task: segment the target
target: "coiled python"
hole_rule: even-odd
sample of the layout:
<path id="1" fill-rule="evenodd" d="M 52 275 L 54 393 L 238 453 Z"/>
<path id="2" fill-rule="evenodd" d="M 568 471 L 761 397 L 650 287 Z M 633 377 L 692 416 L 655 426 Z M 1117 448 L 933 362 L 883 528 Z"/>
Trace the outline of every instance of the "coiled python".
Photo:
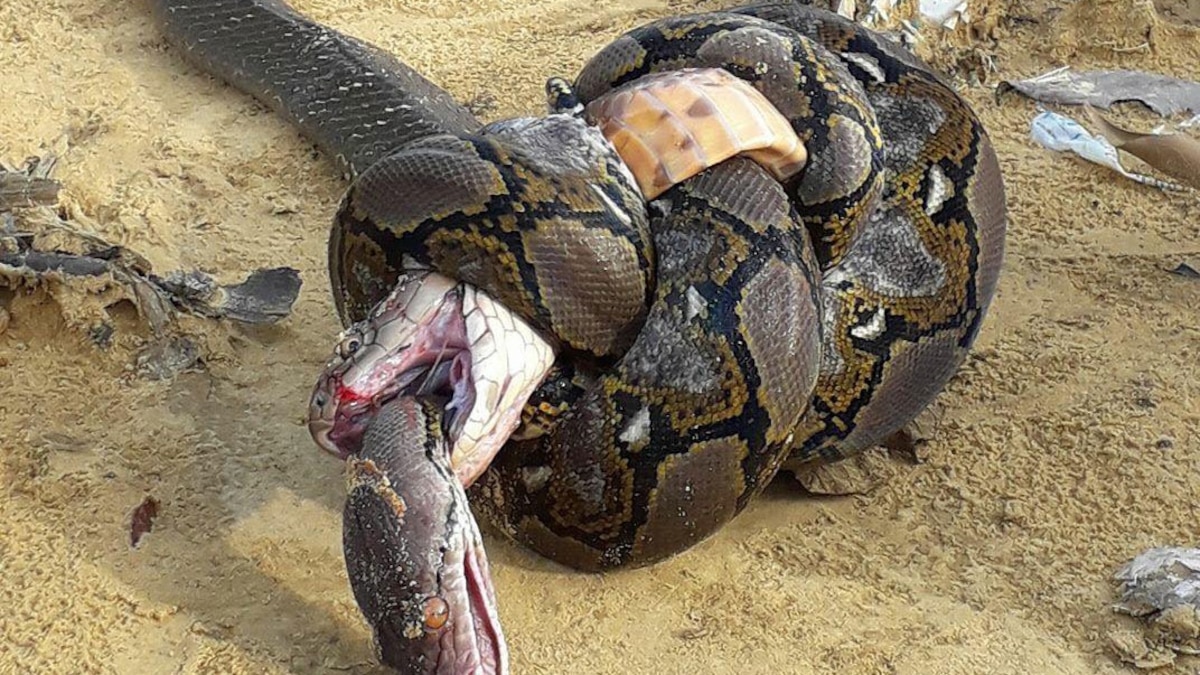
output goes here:
<path id="1" fill-rule="evenodd" d="M 360 457 L 350 483 L 360 505 L 383 498 L 391 515 L 362 520 L 347 541 L 347 560 L 404 532 L 411 508 L 398 494 L 405 475 L 376 447 L 362 445 L 372 419 L 389 399 L 435 395 L 448 401 L 444 407 L 418 406 L 406 433 L 431 437 L 442 428 L 454 444 L 451 461 L 477 512 L 541 554 L 582 570 L 646 564 L 677 553 L 708 536 L 742 510 L 786 460 L 798 464 L 837 460 L 870 447 L 914 418 L 937 394 L 964 360 L 986 314 L 1002 263 L 1006 222 L 1003 181 L 988 135 L 968 105 L 917 58 L 882 37 L 829 12 L 784 1 L 656 21 L 623 35 L 591 59 L 571 87 L 551 89 L 559 114 L 482 125 L 432 83 L 371 46 L 309 22 L 275 0 L 151 0 L 167 35 L 200 64 L 272 106 L 342 162 L 353 178 L 332 228 L 329 264 L 337 309 L 348 330 L 313 396 L 312 429 L 320 444 L 340 456 Z M 717 67 L 750 83 L 789 120 L 808 159 L 797 176 L 781 181 L 749 158 L 731 158 L 667 189 L 648 204 L 637 179 L 588 115 L 598 101 L 655 73 Z M 391 634 L 447 646 L 436 596 L 476 603 L 478 592 L 446 591 L 443 562 L 414 553 L 357 565 L 356 592 L 397 598 L 368 612 L 375 626 L 392 621 Z M 499 631 L 476 611 L 473 625 L 495 652 L 483 661 L 504 662 Z M 424 648 L 415 656 L 399 650 L 391 662 L 448 663 Z"/>

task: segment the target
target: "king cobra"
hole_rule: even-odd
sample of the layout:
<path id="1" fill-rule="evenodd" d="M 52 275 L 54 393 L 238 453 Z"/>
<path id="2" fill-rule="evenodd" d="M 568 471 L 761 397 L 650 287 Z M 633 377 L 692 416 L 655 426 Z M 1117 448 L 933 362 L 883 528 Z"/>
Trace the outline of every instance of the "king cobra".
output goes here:
<path id="1" fill-rule="evenodd" d="M 338 162 L 351 179 L 330 233 L 329 266 L 336 308 L 345 329 L 310 402 L 310 428 L 319 446 L 349 461 L 344 543 L 351 582 L 384 661 L 407 672 L 506 672 L 508 661 L 480 539 L 466 504 L 508 536 L 556 562 L 590 571 L 652 564 L 694 546 L 741 512 L 783 466 L 800 470 L 853 455 L 880 442 L 926 409 L 963 362 L 985 317 L 1002 265 L 1006 219 L 1003 179 L 989 137 L 969 105 L 922 61 L 886 38 L 833 13 L 786 1 L 654 21 L 623 34 L 591 59 L 573 81 L 549 81 L 550 114 L 483 124 L 432 82 L 371 45 L 311 22 L 276 0 L 150 0 L 165 35 L 193 62 L 269 105 Z M 733 83 L 672 109 L 698 76 L 749 84 L 732 114 Z M 759 145 L 739 131 L 722 140 L 695 131 L 719 117 L 734 127 L 745 115 L 758 116 Z M 683 129 L 676 144 L 657 148 L 639 131 L 657 125 Z"/>

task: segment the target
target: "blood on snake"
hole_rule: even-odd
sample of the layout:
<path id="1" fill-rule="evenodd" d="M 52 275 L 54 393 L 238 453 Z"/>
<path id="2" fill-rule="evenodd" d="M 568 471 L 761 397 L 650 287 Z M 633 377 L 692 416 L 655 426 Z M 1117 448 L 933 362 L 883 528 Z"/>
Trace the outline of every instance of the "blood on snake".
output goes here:
<path id="1" fill-rule="evenodd" d="M 896 43 L 833 13 L 786 1 L 654 21 L 623 34 L 593 57 L 571 82 L 550 87 L 552 114 L 482 124 L 443 90 L 382 50 L 308 20 L 276 0 L 151 0 L 166 36 L 192 61 L 264 102 L 314 140 L 352 178 L 331 230 L 329 266 L 335 305 L 346 331 L 313 393 L 309 424 L 319 444 L 355 466 L 346 522 L 379 526 L 347 530 L 345 552 L 354 585 L 376 601 L 368 610 L 384 660 L 436 672 L 503 672 L 507 658 L 489 586 L 480 582 L 482 547 L 459 547 L 456 558 L 433 554 L 404 573 L 412 578 L 435 569 L 432 584 L 378 583 L 398 576 L 376 552 L 425 544 L 463 527 L 460 507 L 440 532 L 415 526 L 411 504 L 398 519 L 396 489 L 417 474 L 389 448 L 424 448 L 429 463 L 443 450 L 476 515 L 548 558 L 585 571 L 651 564 L 695 546 L 741 512 L 778 471 L 837 461 L 877 444 L 926 409 L 963 362 L 987 313 L 1002 263 L 1006 222 L 1004 185 L 988 135 L 969 105 L 929 67 Z M 781 178 L 742 152 L 647 192 L 645 168 L 618 152 L 600 127 L 619 116 L 611 102 L 659 75 L 690 69 L 718 69 L 748 83 L 787 120 L 805 152 L 803 169 Z M 373 424 L 399 410 L 410 420 L 373 433 Z"/>

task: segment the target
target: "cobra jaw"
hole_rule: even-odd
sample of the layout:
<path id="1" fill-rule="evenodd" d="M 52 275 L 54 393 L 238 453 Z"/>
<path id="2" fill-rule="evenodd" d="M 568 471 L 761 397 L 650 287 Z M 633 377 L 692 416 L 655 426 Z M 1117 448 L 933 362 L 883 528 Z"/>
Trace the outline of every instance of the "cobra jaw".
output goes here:
<path id="1" fill-rule="evenodd" d="M 452 441 L 451 464 L 463 485 L 471 485 L 485 469 L 520 422 L 523 405 L 554 364 L 554 348 L 523 321 L 480 290 L 427 270 L 408 274 L 366 320 L 344 331 L 335 354 L 320 377 L 310 400 L 309 431 L 319 447 L 342 459 L 358 451 L 366 426 L 381 404 L 399 395 L 449 394 L 445 420 L 447 436 Z"/>
<path id="2" fill-rule="evenodd" d="M 362 434 L 372 413 L 380 404 L 404 391 L 430 364 L 429 355 L 419 351 L 418 334 L 422 325 L 438 326 L 439 310 L 453 303 L 456 284 L 450 279 L 433 273 L 415 272 L 400 279 L 392 293 L 374 308 L 370 316 L 343 331 L 332 356 L 319 378 L 310 398 L 308 430 L 319 447 L 343 460 L 358 451 Z M 440 324 L 444 326 L 448 317 L 443 316 Z"/>

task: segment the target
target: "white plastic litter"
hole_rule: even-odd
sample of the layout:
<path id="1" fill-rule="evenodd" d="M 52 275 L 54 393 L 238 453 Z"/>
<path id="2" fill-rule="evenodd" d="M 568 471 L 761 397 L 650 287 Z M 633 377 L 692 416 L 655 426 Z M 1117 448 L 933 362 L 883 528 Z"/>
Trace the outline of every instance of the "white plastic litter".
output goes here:
<path id="1" fill-rule="evenodd" d="M 1123 567 L 1115 576 L 1121 583 L 1121 603 L 1117 608 L 1137 616 L 1163 611 L 1179 605 L 1189 606 L 1200 612 L 1200 549 L 1179 547 L 1161 547 L 1148 550 L 1138 555 Z"/>
<path id="2" fill-rule="evenodd" d="M 960 20 L 964 23 L 969 22 L 968 7 L 968 0 L 919 0 L 919 12 L 926 19 L 947 29 L 954 29 Z"/>
<path id="3" fill-rule="evenodd" d="M 1143 184 L 1166 190 L 1187 190 L 1184 186 L 1152 177 L 1148 175 L 1127 171 L 1121 164 L 1117 149 L 1106 139 L 1101 136 L 1094 136 L 1073 119 L 1050 111 L 1043 111 L 1034 117 L 1031 126 L 1031 138 L 1040 145 L 1052 151 L 1070 152 L 1086 160 L 1108 168 L 1130 179 Z"/>
<path id="4" fill-rule="evenodd" d="M 886 24 L 889 19 L 890 13 L 894 6 L 894 0 L 871 0 L 868 8 L 862 21 L 863 24 L 870 28 Z"/>

